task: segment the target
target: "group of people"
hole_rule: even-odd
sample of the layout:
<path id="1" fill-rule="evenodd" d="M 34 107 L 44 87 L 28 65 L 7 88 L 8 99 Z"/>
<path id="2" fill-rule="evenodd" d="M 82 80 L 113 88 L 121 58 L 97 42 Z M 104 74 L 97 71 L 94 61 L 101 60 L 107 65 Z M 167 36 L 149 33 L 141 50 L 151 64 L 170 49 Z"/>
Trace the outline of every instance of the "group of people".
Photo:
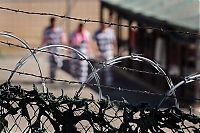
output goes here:
<path id="1" fill-rule="evenodd" d="M 99 29 L 94 33 L 92 37 L 91 36 L 89 31 L 85 28 L 83 23 L 79 23 L 77 29 L 73 31 L 69 38 L 67 42 L 67 37 L 64 31 L 61 27 L 57 26 L 56 25 L 56 20 L 53 16 L 50 19 L 50 25 L 45 28 L 43 33 L 42 44 L 43 46 L 47 45 L 64 44 L 70 46 L 79 51 L 87 56 L 94 55 L 96 59 L 103 61 L 108 60 L 113 58 L 115 53 L 116 53 L 116 40 L 115 35 L 112 29 L 111 28 L 106 26 L 105 24 L 101 23 Z M 69 68 L 72 75 L 77 79 L 82 82 L 85 82 L 88 77 L 88 62 L 84 60 L 76 60 L 72 59 L 69 63 L 70 68 Z M 57 67 L 61 66 L 63 62 L 59 60 L 56 55 L 51 54 L 50 56 L 49 54 L 49 65 L 50 63 L 49 71 L 49 75 L 51 79 L 54 79 L 55 77 Z M 113 79 L 112 78 L 112 74 L 109 68 L 105 69 L 107 70 L 104 70 L 105 81 L 107 84 L 111 84 Z M 49 49 L 51 52 L 58 53 L 58 48 L 54 47 L 53 47 Z M 78 54 L 74 52 L 71 52 L 71 56 L 75 58 L 80 58 Z"/>

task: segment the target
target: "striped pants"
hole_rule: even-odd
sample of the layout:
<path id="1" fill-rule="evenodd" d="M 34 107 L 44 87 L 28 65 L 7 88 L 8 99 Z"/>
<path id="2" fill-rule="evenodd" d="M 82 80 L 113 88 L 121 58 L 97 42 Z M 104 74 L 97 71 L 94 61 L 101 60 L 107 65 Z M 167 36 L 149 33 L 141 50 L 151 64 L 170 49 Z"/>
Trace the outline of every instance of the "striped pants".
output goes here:
<path id="1" fill-rule="evenodd" d="M 72 54 L 71 52 L 71 56 L 74 58 L 78 58 L 76 59 L 71 59 L 70 62 L 70 71 L 73 77 L 77 79 L 82 82 L 85 82 L 87 80 L 88 74 L 88 62 L 84 60 L 83 61 L 78 59 L 82 59 L 81 58 L 77 53 L 73 52 Z M 86 55 L 87 53 L 87 49 L 86 44 L 82 43 L 84 44 L 80 44 L 79 46 L 74 46 L 72 47 L 79 51 Z"/>

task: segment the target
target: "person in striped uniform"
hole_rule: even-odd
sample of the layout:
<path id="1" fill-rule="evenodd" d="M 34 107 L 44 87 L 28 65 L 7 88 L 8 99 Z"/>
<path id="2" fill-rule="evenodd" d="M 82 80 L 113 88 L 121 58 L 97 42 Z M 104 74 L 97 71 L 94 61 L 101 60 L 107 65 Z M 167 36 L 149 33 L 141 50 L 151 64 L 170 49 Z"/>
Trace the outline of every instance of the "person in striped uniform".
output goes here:
<path id="1" fill-rule="evenodd" d="M 55 17 L 51 17 L 49 21 L 49 26 L 46 27 L 43 32 L 42 42 L 42 46 L 48 45 L 65 44 L 66 42 L 66 35 L 62 28 L 58 26 L 56 26 L 56 21 Z M 56 71 L 58 66 L 62 67 L 62 62 L 58 56 L 51 54 L 50 53 L 48 57 L 49 65 L 49 75 L 51 79 L 52 77 L 52 79 L 56 77 Z M 58 53 L 58 49 L 55 47 L 51 48 L 48 50 L 53 53 Z M 53 82 L 53 80 L 50 81 Z"/>
<path id="2" fill-rule="evenodd" d="M 100 24 L 100 28 L 94 33 L 93 38 L 95 40 L 98 47 L 98 49 L 100 52 L 100 60 L 107 61 L 105 60 L 109 60 L 113 58 L 114 58 L 114 54 L 116 53 L 116 38 L 114 32 L 111 28 L 112 27 L 106 27 L 106 25 L 102 23 Z M 112 77 L 112 73 L 110 67 L 108 67 L 105 69 L 104 70 L 105 83 L 108 84 L 112 84 L 113 79 Z"/>
<path id="3" fill-rule="evenodd" d="M 70 42 L 70 46 L 76 49 L 81 52 L 87 56 L 91 55 L 90 54 L 91 49 L 90 44 L 90 34 L 85 28 L 83 23 L 79 23 L 78 27 L 77 28 L 71 35 L 69 40 Z M 88 65 L 87 61 L 84 61 L 72 59 L 70 61 L 70 70 L 72 75 L 77 79 L 82 82 L 85 82 L 87 80 L 88 74 Z M 77 58 L 81 58 L 74 52 L 71 53 L 72 57 Z"/>

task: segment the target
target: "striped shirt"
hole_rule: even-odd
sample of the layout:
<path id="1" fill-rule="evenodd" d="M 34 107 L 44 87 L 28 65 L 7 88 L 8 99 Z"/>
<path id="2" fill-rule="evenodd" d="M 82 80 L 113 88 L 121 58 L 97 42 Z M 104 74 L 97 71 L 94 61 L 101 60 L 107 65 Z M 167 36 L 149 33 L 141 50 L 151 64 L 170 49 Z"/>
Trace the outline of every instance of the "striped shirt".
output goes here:
<path id="1" fill-rule="evenodd" d="M 46 28 L 45 28 L 43 33 L 44 39 L 44 43 L 47 45 L 51 45 L 60 44 L 61 42 L 62 35 L 64 32 L 62 28 L 58 27 L 53 28 L 49 27 L 48 27 Z M 50 51 L 55 52 L 57 52 L 57 48 L 53 47 L 55 48 L 51 48 Z"/>
<path id="2" fill-rule="evenodd" d="M 115 36 L 112 30 L 113 29 L 108 28 L 107 29 L 103 30 L 105 31 L 97 30 L 95 33 L 93 37 L 94 40 L 96 40 L 99 50 L 104 58 L 106 59 L 110 59 L 113 58 L 113 41 L 115 38 Z"/>

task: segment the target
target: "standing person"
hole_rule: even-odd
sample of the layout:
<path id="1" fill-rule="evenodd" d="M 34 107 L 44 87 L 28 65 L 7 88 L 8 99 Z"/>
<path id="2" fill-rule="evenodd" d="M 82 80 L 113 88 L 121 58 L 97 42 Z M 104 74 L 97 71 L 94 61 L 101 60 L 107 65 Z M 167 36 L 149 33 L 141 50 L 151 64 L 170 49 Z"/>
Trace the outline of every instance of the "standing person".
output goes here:
<path id="1" fill-rule="evenodd" d="M 95 33 L 93 37 L 93 38 L 96 42 L 98 47 L 98 49 L 100 52 L 100 57 L 103 61 L 108 60 L 113 58 L 115 53 L 116 53 L 116 39 L 115 35 L 113 31 L 110 26 L 107 28 L 105 24 L 101 23 L 100 26 L 100 27 Z M 108 66 L 105 70 L 104 74 L 105 78 L 106 85 L 107 84 L 111 84 L 113 79 L 112 77 L 112 73 L 109 67 Z"/>
<path id="2" fill-rule="evenodd" d="M 69 40 L 70 40 L 69 45 L 70 43 L 70 46 L 81 52 L 87 56 L 90 54 L 91 48 L 89 45 L 90 41 L 90 33 L 85 29 L 83 24 L 81 23 L 80 23 L 77 28 L 72 34 Z M 70 66 L 70 70 L 73 76 L 77 79 L 82 82 L 85 82 L 87 78 L 88 74 L 88 65 L 87 61 L 84 61 L 72 59 L 71 62 Z M 72 57 L 79 58 L 80 58 L 77 53 L 72 52 Z"/>
<path id="3" fill-rule="evenodd" d="M 56 26 L 56 19 L 53 17 L 51 17 L 49 21 L 49 26 L 46 27 L 43 32 L 42 43 L 43 46 L 47 45 L 64 44 L 66 43 L 66 35 L 62 28 L 58 26 Z M 56 72 L 57 66 L 61 67 L 62 66 L 62 62 L 58 56 L 51 54 L 50 53 L 48 58 L 49 62 L 49 74 L 50 78 L 55 78 L 56 74 Z M 49 48 L 49 51 L 53 53 L 57 53 L 58 51 L 59 50 L 55 47 L 51 48 Z M 52 83 L 52 80 L 51 81 Z"/>

